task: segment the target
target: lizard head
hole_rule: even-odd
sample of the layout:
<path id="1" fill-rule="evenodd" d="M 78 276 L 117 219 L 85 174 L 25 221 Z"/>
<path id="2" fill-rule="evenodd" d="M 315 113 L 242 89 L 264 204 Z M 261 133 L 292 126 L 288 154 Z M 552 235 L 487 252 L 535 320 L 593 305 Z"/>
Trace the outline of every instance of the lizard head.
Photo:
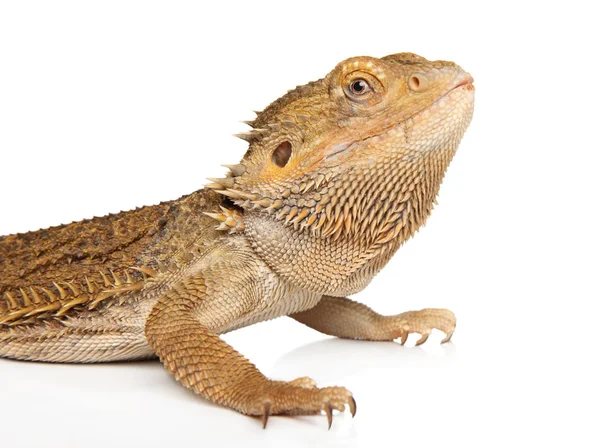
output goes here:
<path id="1" fill-rule="evenodd" d="M 322 237 L 337 238 L 359 232 L 374 241 L 392 233 L 402 232 L 396 225 L 403 222 L 408 234 L 423 223 L 431 208 L 446 168 L 471 119 L 474 101 L 474 90 L 472 77 L 453 62 L 431 61 L 411 53 L 399 53 L 382 58 L 356 57 L 341 62 L 324 78 L 296 88 L 271 104 L 249 124 L 252 131 L 238 135 L 249 142 L 249 149 L 240 164 L 231 166 L 232 171 L 226 179 L 212 179 L 212 187 L 230 198 L 235 204 L 249 212 L 265 214 L 298 230 L 312 232 Z"/>
<path id="2" fill-rule="evenodd" d="M 244 232 L 264 259 L 282 275 L 304 281 L 308 278 L 317 279 L 305 286 L 324 292 L 344 293 L 362 288 L 352 277 L 363 266 L 369 273 L 368 278 L 388 260 L 380 254 L 391 254 L 423 224 L 430 213 L 445 172 L 472 117 L 474 102 L 473 78 L 454 63 L 445 61 L 429 61 L 412 53 L 399 53 L 382 58 L 356 57 L 341 62 L 324 78 L 296 88 L 271 104 L 249 124 L 252 130 L 239 136 L 249 142 L 249 148 L 239 165 L 231 165 L 231 173 L 224 179 L 211 179 L 214 183 L 208 186 L 228 197 L 238 208 L 222 208 L 222 212 L 208 214 L 221 221 L 220 228 Z M 377 258 L 375 265 L 366 262 Z"/>

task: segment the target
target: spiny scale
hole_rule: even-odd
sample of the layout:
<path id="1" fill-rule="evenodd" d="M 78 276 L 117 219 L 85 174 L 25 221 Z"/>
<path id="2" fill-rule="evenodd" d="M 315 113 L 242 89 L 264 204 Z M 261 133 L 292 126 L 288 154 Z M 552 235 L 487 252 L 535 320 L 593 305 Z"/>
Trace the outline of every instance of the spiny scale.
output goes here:
<path id="1" fill-rule="evenodd" d="M 247 132 L 243 132 L 235 134 L 235 136 L 251 144 L 252 144 L 260 140 L 266 136 L 270 133 L 269 129 L 261 128 L 256 128 Z"/>
<path id="2" fill-rule="evenodd" d="M 206 215 L 220 222 L 219 226 L 216 226 L 217 230 L 229 230 L 230 233 L 242 232 L 245 228 L 242 214 L 236 210 L 232 210 L 220 205 L 221 213 L 202 212 Z"/>
<path id="3" fill-rule="evenodd" d="M 232 177 L 227 177 L 225 178 L 209 178 L 207 179 L 214 183 L 211 185 L 219 185 L 217 186 L 219 187 L 214 189 L 218 189 L 233 188 L 234 184 L 234 178 Z M 215 187 L 213 187 L 205 186 L 209 188 L 213 188 Z"/>
<path id="4" fill-rule="evenodd" d="M 299 232 L 307 231 L 318 237 L 336 240 L 343 236 L 350 239 L 360 239 L 376 248 L 386 245 L 396 239 L 406 240 L 414 234 L 430 213 L 435 199 L 437 185 L 442 182 L 443 170 L 436 170 L 427 177 L 430 182 L 423 183 L 423 159 L 395 159 L 374 168 L 367 167 L 364 171 L 353 171 L 351 175 L 337 176 L 331 171 L 317 172 L 287 185 L 274 187 L 266 193 L 261 193 L 257 190 L 247 191 L 242 180 L 234 180 L 234 188 L 223 188 L 215 190 L 233 201 L 236 205 L 250 212 L 261 211 L 271 214 L 277 220 Z M 429 164 L 447 164 L 446 153 L 428 153 Z M 381 182 L 380 179 L 397 179 L 398 181 Z M 229 230 L 229 226 L 219 225 L 218 229 Z M 364 195 L 363 191 L 370 191 L 369 195 Z M 372 200 L 376 197 L 380 198 L 379 202 Z"/>
<path id="5" fill-rule="evenodd" d="M 66 315 L 70 310 L 80 305 L 84 306 L 91 310 L 95 308 L 101 303 L 113 297 L 121 297 L 128 292 L 141 290 L 144 286 L 148 276 L 152 277 L 156 276 L 156 272 L 152 269 L 141 267 L 137 267 L 132 269 L 143 273 L 143 279 L 135 282 L 128 271 L 123 272 L 123 278 L 119 277 L 114 271 L 110 271 L 111 281 L 105 272 L 99 271 L 99 275 L 103 278 L 104 288 L 100 288 L 85 276 L 83 287 L 84 292 L 71 281 L 52 282 L 54 288 L 50 289 L 44 287 L 34 286 L 29 287 L 29 293 L 23 288 L 19 288 L 20 297 L 14 295 L 8 291 L 4 293 L 4 299 L 7 305 L 7 312 L 0 319 L 0 325 L 10 325 L 10 326 L 35 323 L 49 313 L 51 318 L 59 318 Z"/>
<path id="6" fill-rule="evenodd" d="M 228 168 L 234 177 L 236 177 L 240 176 L 244 174 L 246 170 L 245 166 L 241 164 L 224 164 L 221 166 Z"/>

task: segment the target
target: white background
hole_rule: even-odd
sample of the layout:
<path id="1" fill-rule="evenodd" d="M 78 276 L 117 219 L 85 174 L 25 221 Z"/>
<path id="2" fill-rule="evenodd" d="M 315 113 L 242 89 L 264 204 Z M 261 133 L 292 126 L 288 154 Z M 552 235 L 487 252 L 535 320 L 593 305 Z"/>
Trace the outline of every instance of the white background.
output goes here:
<path id="1" fill-rule="evenodd" d="M 290 379 L 309 374 L 322 385 L 344 385 L 354 392 L 359 408 L 355 419 L 339 413 L 328 433 L 325 417 L 272 418 L 264 432 L 258 421 L 203 401 L 177 384 L 157 362 L 87 366 L 50 365 L 0 360 L 0 446 L 21 446 L 261 446 L 599 446 L 599 324 L 599 85 L 597 13 L 585 2 L 386 2 L 369 1 L 273 3 L 119 1 L 0 2 L 0 235 L 31 230 L 172 199 L 200 188 L 208 178 L 222 175 L 221 163 L 234 163 L 242 157 L 246 144 L 230 136 L 246 128 L 240 123 L 291 88 L 323 76 L 340 60 L 357 55 L 381 56 L 402 51 L 416 52 L 430 59 L 453 59 L 473 74 L 477 88 L 475 116 L 442 187 L 438 204 L 429 222 L 357 299 L 386 314 L 427 307 L 448 307 L 456 312 L 459 324 L 452 343 L 442 348 L 438 332 L 420 349 L 397 344 L 340 341 L 328 338 L 285 318 L 234 332 L 224 338 L 273 378 Z"/>

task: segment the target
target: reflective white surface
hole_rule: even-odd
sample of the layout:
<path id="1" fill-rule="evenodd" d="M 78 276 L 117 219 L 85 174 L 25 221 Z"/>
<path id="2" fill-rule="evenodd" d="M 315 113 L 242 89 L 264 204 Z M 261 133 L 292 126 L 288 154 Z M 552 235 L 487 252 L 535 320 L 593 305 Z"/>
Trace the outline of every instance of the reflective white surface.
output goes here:
<path id="1" fill-rule="evenodd" d="M 221 163 L 235 163 L 243 154 L 246 144 L 229 136 L 245 128 L 239 123 L 295 85 L 320 77 L 345 57 L 412 51 L 431 59 L 454 59 L 474 76 L 477 90 L 474 120 L 449 170 L 431 219 L 357 299 L 386 315 L 426 307 L 448 307 L 459 316 L 452 344 L 441 346 L 438 332 L 422 347 L 388 344 L 329 339 L 285 317 L 225 335 L 225 339 L 271 377 L 285 380 L 309 375 L 321 385 L 344 385 L 354 392 L 358 406 L 358 415 L 336 414 L 330 432 L 325 417 L 272 417 L 265 432 L 258 421 L 206 402 L 178 385 L 157 362 L 92 365 L 51 365 L 0 360 L 0 447 L 121 447 L 322 446 L 381 447 L 598 446 L 599 358 L 598 346 L 600 222 L 598 215 L 600 148 L 598 144 L 598 72 L 596 15 L 582 2 L 543 4 L 506 1 L 493 7 L 483 2 L 303 2 L 299 4 L 104 1 L 100 2 L 0 2 L 0 235 L 31 230 L 176 198 L 201 187 L 206 178 L 222 175 Z"/>
<path id="2" fill-rule="evenodd" d="M 354 392 L 359 407 L 354 419 L 347 413 L 334 415 L 332 430 L 326 431 L 326 416 L 272 417 L 265 432 L 258 421 L 209 403 L 184 389 L 171 378 L 157 361 L 96 365 L 55 365 L 1 361 L 0 370 L 5 428 L 3 437 L 11 441 L 11 446 L 177 446 L 184 443 L 205 446 L 278 446 L 283 442 L 288 446 L 369 446 L 377 441 L 387 447 L 402 444 L 465 446 L 516 444 L 522 446 L 543 442 L 579 443 L 585 447 L 592 439 L 591 429 L 597 420 L 592 407 L 597 368 L 572 358 L 572 348 L 550 349 L 534 341 L 527 343 L 516 333 L 505 338 L 492 335 L 493 327 L 481 334 L 472 333 L 466 322 L 456 334 L 456 341 L 444 346 L 437 345 L 442 336 L 435 333 L 424 347 L 403 347 L 395 343 L 376 343 L 325 339 L 287 318 L 238 331 L 225 338 L 248 355 L 266 374 L 284 380 L 308 374 L 322 385 L 344 385 Z"/>

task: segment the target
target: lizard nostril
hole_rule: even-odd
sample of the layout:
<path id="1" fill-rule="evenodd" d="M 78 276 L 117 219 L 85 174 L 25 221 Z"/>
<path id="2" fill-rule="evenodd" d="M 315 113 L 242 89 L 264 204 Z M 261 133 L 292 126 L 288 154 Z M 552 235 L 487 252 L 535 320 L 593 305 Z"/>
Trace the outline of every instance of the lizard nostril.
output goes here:
<path id="1" fill-rule="evenodd" d="M 421 76 L 417 75 L 413 75 L 409 77 L 408 81 L 408 85 L 410 89 L 416 92 L 417 92 L 421 91 L 425 89 L 426 85 L 425 79 Z"/>

